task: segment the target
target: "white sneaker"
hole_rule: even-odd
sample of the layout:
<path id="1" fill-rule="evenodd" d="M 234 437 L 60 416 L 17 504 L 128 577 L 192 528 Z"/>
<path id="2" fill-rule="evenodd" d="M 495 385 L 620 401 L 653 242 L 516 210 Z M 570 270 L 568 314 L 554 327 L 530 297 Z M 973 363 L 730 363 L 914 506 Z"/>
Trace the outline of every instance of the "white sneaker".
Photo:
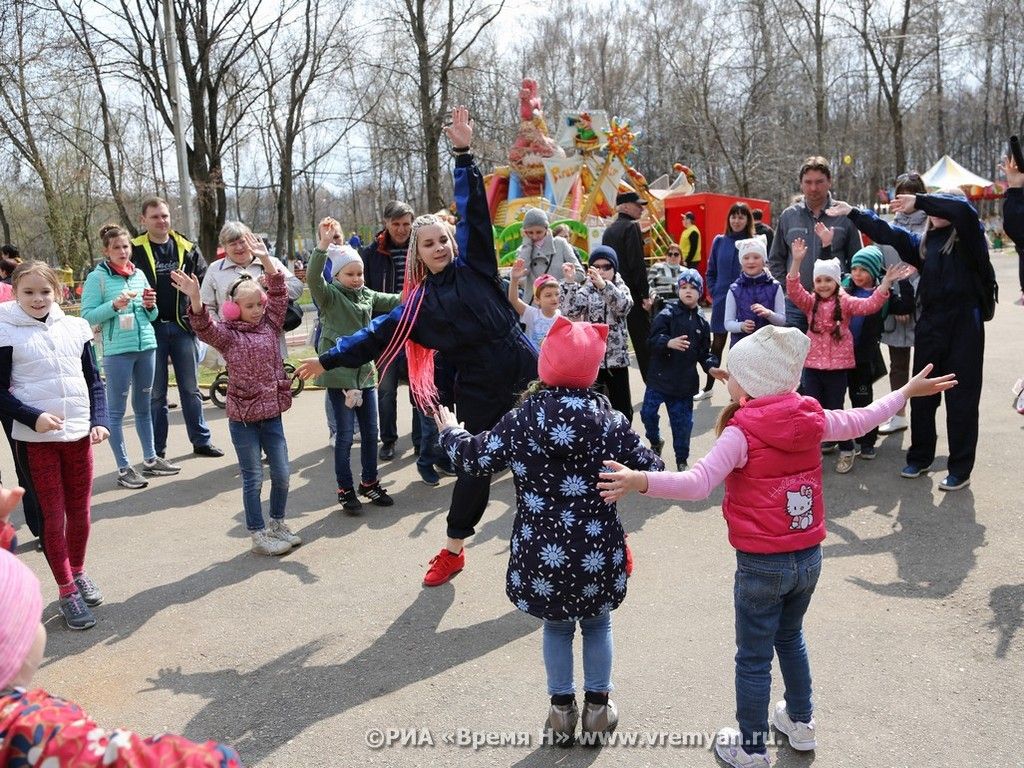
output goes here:
<path id="1" fill-rule="evenodd" d="M 712 390 L 702 390 L 697 394 L 693 398 L 694 401 L 701 401 L 712 397 Z"/>
<path id="2" fill-rule="evenodd" d="M 257 554 L 279 556 L 291 551 L 291 546 L 288 542 L 272 536 L 264 529 L 252 533 L 252 551 Z"/>
<path id="3" fill-rule="evenodd" d="M 331 434 L 328 441 L 329 445 L 332 449 L 336 447 L 336 436 L 337 435 Z"/>
<path id="4" fill-rule="evenodd" d="M 841 451 L 835 469 L 836 473 L 844 474 L 848 473 L 853 469 L 856 453 L 852 451 Z"/>
<path id="5" fill-rule="evenodd" d="M 736 768 L 768 768 L 771 764 L 767 753 L 761 753 L 749 754 L 741 745 L 742 737 L 739 730 L 729 727 L 723 727 L 715 737 L 715 753 L 727 764 Z"/>
<path id="6" fill-rule="evenodd" d="M 895 415 L 880 425 L 878 429 L 879 434 L 890 434 L 907 429 L 909 425 L 906 417 Z"/>
<path id="7" fill-rule="evenodd" d="M 286 542 L 293 547 L 298 546 L 302 544 L 302 539 L 291 530 L 288 525 L 281 520 L 273 519 L 272 517 L 268 529 L 268 535 Z"/>
<path id="8" fill-rule="evenodd" d="M 815 722 L 813 716 L 809 723 L 797 722 L 792 720 L 788 714 L 785 701 L 780 701 L 776 705 L 771 717 L 771 722 L 776 728 L 787 736 L 793 749 L 799 751 L 810 751 L 816 749 Z"/>

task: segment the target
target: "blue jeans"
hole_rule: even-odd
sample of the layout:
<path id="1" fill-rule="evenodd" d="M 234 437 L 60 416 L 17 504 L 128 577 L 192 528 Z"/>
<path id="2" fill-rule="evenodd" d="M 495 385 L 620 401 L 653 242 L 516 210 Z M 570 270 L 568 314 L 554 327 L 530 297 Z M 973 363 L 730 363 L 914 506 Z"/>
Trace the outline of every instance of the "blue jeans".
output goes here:
<path id="1" fill-rule="evenodd" d="M 266 452 L 269 462 L 271 483 L 270 504 L 270 517 L 279 520 L 284 518 L 288 494 L 290 474 L 287 447 L 281 416 L 254 422 L 241 422 L 232 420 L 228 422 L 231 439 L 238 458 L 242 484 L 243 505 L 246 519 L 246 526 L 249 531 L 258 531 L 265 527 L 262 511 L 261 494 L 263 478 L 262 453 Z"/>
<path id="2" fill-rule="evenodd" d="M 802 375 L 802 393 L 817 400 L 823 409 L 830 410 L 843 409 L 848 385 L 848 373 L 846 369 L 836 370 L 828 370 L 805 368 Z M 838 443 L 840 451 L 853 451 L 853 440 L 845 440 Z"/>
<path id="3" fill-rule="evenodd" d="M 168 388 L 168 357 L 170 357 L 174 369 L 182 411 L 189 440 L 195 446 L 205 446 L 211 443 L 211 434 L 202 413 L 202 403 L 197 382 L 197 351 L 194 336 L 184 330 L 174 322 L 157 321 L 154 325 L 157 341 L 151 407 L 155 447 L 157 453 L 164 453 L 166 449 L 168 430 L 167 392 Z"/>
<path id="4" fill-rule="evenodd" d="M 747 753 L 765 752 L 768 735 L 768 710 L 770 703 L 771 667 L 774 649 L 784 681 L 787 712 L 794 721 L 809 722 L 813 713 L 811 673 L 802 628 L 802 622 L 821 572 L 822 556 L 820 545 L 796 552 L 772 554 L 750 554 L 737 551 L 737 566 L 734 588 L 736 645 L 735 665 L 736 715 Z"/>
<path id="5" fill-rule="evenodd" d="M 684 463 L 688 461 L 690 450 L 690 440 L 693 424 L 693 398 L 672 397 L 649 387 L 646 390 L 641 408 L 641 420 L 645 428 L 647 439 L 652 442 L 660 442 L 659 408 L 663 402 L 667 407 L 672 435 L 672 440 L 676 463 Z"/>
<path id="6" fill-rule="evenodd" d="M 329 432 L 329 437 L 335 437 L 337 432 L 337 424 L 334 409 L 330 399 L 329 393 L 325 390 L 325 398 L 324 402 L 325 406 L 325 414 Z"/>
<path id="7" fill-rule="evenodd" d="M 124 439 L 123 424 L 130 387 L 134 415 L 135 429 L 141 444 L 144 460 L 150 460 L 156 456 L 151 411 L 151 400 L 155 363 L 155 350 L 106 356 L 104 360 L 107 405 L 110 424 L 110 445 L 119 470 L 130 466 Z"/>
<path id="8" fill-rule="evenodd" d="M 439 441 L 439 431 L 433 418 L 414 407 L 414 417 L 420 425 L 418 442 L 420 450 L 416 463 L 419 468 L 428 468 L 436 464 L 448 465 L 449 461 L 447 456 L 440 446 Z"/>
<path id="9" fill-rule="evenodd" d="M 613 643 L 610 611 L 597 616 L 579 620 L 582 637 L 584 677 L 584 690 L 594 692 L 608 692 L 612 690 L 611 671 L 613 656 Z M 545 620 L 543 628 L 543 656 L 546 669 L 549 695 L 575 694 L 573 668 L 573 644 L 576 622 L 567 620 Z"/>
<path id="10" fill-rule="evenodd" d="M 378 441 L 376 388 L 362 389 L 362 404 L 354 409 L 346 407 L 344 389 L 328 388 L 328 395 L 334 408 L 338 429 L 335 448 L 335 470 L 338 489 L 352 489 L 354 485 L 350 462 L 350 454 L 354 441 L 354 421 L 358 420 L 361 439 L 360 449 L 361 467 L 361 479 L 364 484 L 370 484 L 377 480 L 377 445 Z"/>

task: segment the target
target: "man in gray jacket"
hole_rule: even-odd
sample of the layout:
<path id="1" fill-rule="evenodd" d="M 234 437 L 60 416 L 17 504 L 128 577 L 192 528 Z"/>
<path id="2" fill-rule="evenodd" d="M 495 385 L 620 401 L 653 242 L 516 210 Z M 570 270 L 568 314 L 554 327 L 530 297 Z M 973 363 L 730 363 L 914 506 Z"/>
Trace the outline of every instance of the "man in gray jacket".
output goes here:
<path id="1" fill-rule="evenodd" d="M 769 268 L 773 276 L 784 285 L 791 258 L 791 245 L 795 239 L 801 238 L 807 243 L 807 256 L 801 264 L 800 274 L 801 282 L 808 291 L 813 291 L 813 271 L 815 262 L 824 256 L 821 242 L 813 230 L 819 221 L 834 230 L 830 257 L 839 258 L 844 273 L 849 272 L 852 256 L 863 246 L 859 232 L 848 217 L 828 216 L 824 210 L 832 205 L 831 188 L 831 169 L 825 157 L 813 156 L 806 159 L 800 169 L 799 178 L 802 199 L 785 209 L 779 218 L 769 257 Z M 807 332 L 807 316 L 786 298 L 786 324 Z"/>

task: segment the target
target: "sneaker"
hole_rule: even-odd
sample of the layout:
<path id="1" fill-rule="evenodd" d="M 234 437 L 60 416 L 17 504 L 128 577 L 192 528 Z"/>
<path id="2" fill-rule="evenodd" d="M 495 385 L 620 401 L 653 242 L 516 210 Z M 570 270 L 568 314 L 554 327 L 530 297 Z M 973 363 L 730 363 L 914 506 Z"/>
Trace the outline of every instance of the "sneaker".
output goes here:
<path id="1" fill-rule="evenodd" d="M 423 585 L 429 587 L 439 586 L 447 582 L 464 568 L 465 562 L 465 554 L 464 550 L 457 555 L 452 553 L 446 548 L 442 548 L 438 554 L 430 562 L 430 567 L 424 577 Z"/>
<path id="2" fill-rule="evenodd" d="M 83 630 L 93 627 L 97 621 L 80 593 L 76 592 L 59 599 L 59 609 L 69 629 L 74 630 Z"/>
<path id="3" fill-rule="evenodd" d="M 293 547 L 299 546 L 303 543 L 301 537 L 295 534 L 283 520 L 276 519 L 272 518 L 267 531 L 269 536 L 279 539 L 287 543 Z"/>
<path id="4" fill-rule="evenodd" d="M 712 389 L 705 389 L 700 392 L 693 397 L 694 402 L 705 400 L 712 397 Z"/>
<path id="5" fill-rule="evenodd" d="M 575 741 L 575 735 L 576 727 L 579 721 L 579 711 L 575 700 L 568 704 L 551 704 L 544 728 L 551 733 L 551 744 L 564 748 L 571 747 Z"/>
<path id="6" fill-rule="evenodd" d="M 389 461 L 395 458 L 395 442 L 386 442 L 381 445 L 379 453 L 379 460 L 384 461 Z"/>
<path id="7" fill-rule="evenodd" d="M 328 443 L 330 448 L 334 449 L 336 446 L 336 435 L 332 434 L 329 437 Z"/>
<path id="8" fill-rule="evenodd" d="M 600 694 L 596 697 L 602 698 L 602 702 L 585 700 L 582 712 L 582 732 L 587 733 L 611 733 L 616 729 L 619 719 L 616 706 L 607 694 Z M 595 697 L 591 692 L 586 692 L 586 697 Z"/>
<path id="9" fill-rule="evenodd" d="M 780 701 L 776 705 L 770 719 L 772 725 L 781 732 L 786 735 L 792 748 L 798 751 L 810 751 L 816 749 L 815 722 L 813 716 L 809 723 L 794 721 L 788 715 L 785 701 Z"/>
<path id="10" fill-rule="evenodd" d="M 836 452 L 838 449 L 838 442 L 824 442 L 821 446 L 821 454 L 826 455 Z"/>
<path id="11" fill-rule="evenodd" d="M 858 446 L 855 452 L 860 459 L 867 460 L 873 460 L 877 457 L 876 448 L 873 446 L 869 447 L 865 446 Z"/>
<path id="12" fill-rule="evenodd" d="M 650 440 L 650 450 L 660 457 L 662 453 L 664 446 L 664 440 Z"/>
<path id="13" fill-rule="evenodd" d="M 368 486 L 360 482 L 358 494 L 370 500 L 372 504 L 382 507 L 388 507 L 393 506 L 394 501 L 380 484 L 378 479 Z"/>
<path id="14" fill-rule="evenodd" d="M 83 572 L 72 578 L 83 599 L 88 606 L 97 606 L 102 604 L 104 598 L 100 590 L 86 573 Z"/>
<path id="15" fill-rule="evenodd" d="M 880 425 L 878 429 L 879 434 L 885 435 L 908 429 L 909 424 L 907 418 L 899 415 L 895 415 Z"/>
<path id="16" fill-rule="evenodd" d="M 220 449 L 211 444 L 199 446 L 194 446 L 193 453 L 196 455 L 215 458 L 223 457 L 225 455 L 223 450 Z"/>
<path id="17" fill-rule="evenodd" d="M 852 451 L 841 451 L 835 469 L 836 473 L 844 474 L 848 473 L 853 469 L 855 458 L 855 453 Z"/>
<path id="18" fill-rule="evenodd" d="M 768 768 L 771 764 L 767 752 L 750 754 L 741 746 L 742 736 L 737 729 L 729 727 L 721 728 L 715 738 L 715 751 L 719 758 L 734 768 Z"/>
<path id="19" fill-rule="evenodd" d="M 143 478 L 132 465 L 118 470 L 118 478 L 117 483 L 121 486 L 130 489 L 140 489 L 148 487 L 148 481 Z"/>
<path id="20" fill-rule="evenodd" d="M 339 489 L 337 497 L 339 503 L 348 514 L 358 514 L 358 510 L 362 509 L 362 504 L 358 498 L 354 489 Z"/>
<path id="21" fill-rule="evenodd" d="M 943 491 L 957 491 L 970 485 L 971 481 L 970 477 L 960 477 L 949 473 L 939 484 L 939 489 Z"/>
<path id="22" fill-rule="evenodd" d="M 440 478 L 433 465 L 429 465 L 423 466 L 417 462 L 416 467 L 422 482 L 432 487 L 436 487 L 440 485 Z"/>
<path id="23" fill-rule="evenodd" d="M 160 457 L 144 461 L 142 467 L 142 474 L 152 476 L 170 476 L 178 474 L 181 470 L 181 467 L 172 464 L 165 459 Z"/>
<path id="24" fill-rule="evenodd" d="M 447 459 L 437 462 L 434 465 L 435 470 L 441 475 L 449 477 L 454 477 L 458 475 L 450 460 Z"/>
<path id="25" fill-rule="evenodd" d="M 684 472 L 688 470 L 688 465 L 686 461 L 681 462 L 677 462 L 677 472 Z"/>
<path id="26" fill-rule="evenodd" d="M 922 467 L 912 464 L 907 464 L 900 473 L 903 478 L 917 478 L 929 471 L 930 466 Z"/>
<path id="27" fill-rule="evenodd" d="M 252 532 L 252 551 L 257 554 L 277 556 L 285 554 L 291 550 L 291 544 L 279 538 L 272 536 L 265 528 L 257 531 Z"/>

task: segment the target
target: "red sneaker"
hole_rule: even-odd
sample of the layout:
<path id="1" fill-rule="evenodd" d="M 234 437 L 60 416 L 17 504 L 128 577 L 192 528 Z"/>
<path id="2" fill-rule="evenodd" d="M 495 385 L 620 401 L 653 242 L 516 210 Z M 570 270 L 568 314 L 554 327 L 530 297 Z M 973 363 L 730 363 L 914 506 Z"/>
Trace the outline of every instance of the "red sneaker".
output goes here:
<path id="1" fill-rule="evenodd" d="M 430 566 L 423 580 L 423 585 L 429 587 L 439 586 L 447 582 L 464 568 L 465 562 L 464 550 L 457 555 L 453 554 L 446 548 L 442 548 L 438 554 L 430 562 Z"/>
<path id="2" fill-rule="evenodd" d="M 632 553 L 628 543 L 625 543 L 625 572 L 628 578 L 630 577 L 634 568 L 634 563 Z"/>

